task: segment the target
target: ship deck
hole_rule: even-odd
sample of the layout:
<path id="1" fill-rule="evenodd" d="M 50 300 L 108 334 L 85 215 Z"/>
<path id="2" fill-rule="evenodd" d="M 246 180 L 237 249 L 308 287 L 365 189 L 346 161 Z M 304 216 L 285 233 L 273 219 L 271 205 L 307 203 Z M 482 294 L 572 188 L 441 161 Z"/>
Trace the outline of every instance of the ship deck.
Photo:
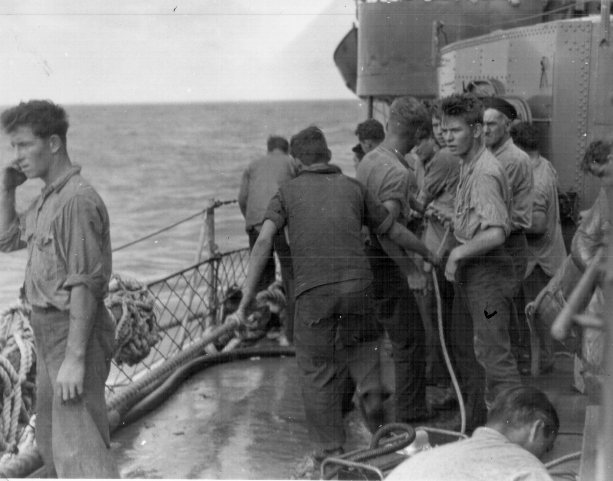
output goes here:
<path id="1" fill-rule="evenodd" d="M 214 366 L 198 373 L 189 379 L 156 410 L 113 435 L 113 447 L 123 478 L 242 479 L 289 479 L 296 475 L 296 468 L 310 450 L 299 385 L 295 357 L 258 358 Z M 535 378 L 524 378 L 524 382 L 538 387 L 547 393 L 558 411 L 561 421 L 561 431 L 553 450 L 546 455 L 544 462 L 581 450 L 588 397 L 572 389 L 573 366 L 571 358 L 559 357 L 554 372 Z M 366 446 L 369 440 L 364 428 L 352 412 L 348 421 L 348 450 Z M 579 460 L 572 460 L 554 467 L 551 472 L 567 474 L 557 479 L 569 479 L 567 473 L 579 473 Z M 450 416 L 449 411 L 440 416 Z"/>

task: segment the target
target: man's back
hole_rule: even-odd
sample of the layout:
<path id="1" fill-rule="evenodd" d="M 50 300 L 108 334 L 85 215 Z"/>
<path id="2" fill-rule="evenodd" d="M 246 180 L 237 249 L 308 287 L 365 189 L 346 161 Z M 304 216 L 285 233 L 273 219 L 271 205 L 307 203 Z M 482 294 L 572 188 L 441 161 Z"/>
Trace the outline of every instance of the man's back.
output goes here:
<path id="1" fill-rule="evenodd" d="M 295 177 L 296 173 L 296 165 L 290 156 L 279 152 L 270 152 L 265 156 L 252 162 L 244 172 L 239 195 L 239 204 L 245 218 L 247 228 L 259 226 L 262 222 L 270 200 L 275 194 L 282 183 Z"/>
<path id="2" fill-rule="evenodd" d="M 533 178 L 530 160 L 528 155 L 514 144 L 512 139 L 508 139 L 494 154 L 503 166 L 508 177 L 512 200 L 511 217 L 511 230 L 524 229 L 529 228 L 532 222 L 532 201 Z"/>
<path id="3" fill-rule="evenodd" d="M 355 279 L 372 279 L 369 263 L 364 254 L 361 228 L 365 223 L 375 230 L 384 223 L 388 229 L 392 221 L 384 207 L 360 183 L 341 174 L 338 168 L 328 165 L 322 165 L 303 170 L 297 178 L 283 184 L 272 202 L 266 217 L 274 221 L 278 228 L 284 221 L 288 227 L 296 284 L 296 297 L 306 290 L 321 285 Z"/>
<path id="4" fill-rule="evenodd" d="M 464 481 L 487 481 L 491 480 L 504 481 L 547 481 L 551 479 L 544 465 L 532 454 L 518 445 L 511 442 L 503 435 L 495 430 L 487 427 L 477 428 L 470 439 L 459 441 L 418 453 L 400 465 L 387 477 L 387 481 L 396 481 L 412 479 L 422 481 L 441 481 L 445 480 Z"/>

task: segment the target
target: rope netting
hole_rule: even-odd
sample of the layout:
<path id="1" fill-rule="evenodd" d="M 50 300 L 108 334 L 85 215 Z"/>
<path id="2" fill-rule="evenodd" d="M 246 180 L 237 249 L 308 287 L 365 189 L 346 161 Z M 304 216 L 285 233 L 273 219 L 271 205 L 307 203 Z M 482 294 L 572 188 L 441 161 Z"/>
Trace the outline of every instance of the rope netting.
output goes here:
<path id="1" fill-rule="evenodd" d="M 107 381 L 107 388 L 111 393 L 115 393 L 148 373 L 183 350 L 222 322 L 222 303 L 230 286 L 242 286 L 245 280 L 249 255 L 249 250 L 245 248 L 218 255 L 157 281 L 151 283 L 147 286 L 148 294 L 155 302 L 155 314 L 158 329 L 156 334 L 160 339 L 150 350 L 149 354 L 140 362 L 131 366 L 126 363 L 113 362 L 111 373 Z"/>

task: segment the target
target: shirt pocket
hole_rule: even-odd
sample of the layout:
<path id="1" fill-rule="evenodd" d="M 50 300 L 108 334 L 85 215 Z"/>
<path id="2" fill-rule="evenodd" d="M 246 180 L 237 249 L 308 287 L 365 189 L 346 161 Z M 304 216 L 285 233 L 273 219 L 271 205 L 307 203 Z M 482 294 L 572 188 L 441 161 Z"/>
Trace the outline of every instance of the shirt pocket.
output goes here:
<path id="1" fill-rule="evenodd" d="M 36 238 L 34 245 L 32 263 L 32 272 L 33 276 L 42 278 L 44 280 L 53 280 L 57 278 L 57 258 L 55 248 L 54 238 L 52 234 L 48 234 L 46 235 L 42 235 Z"/>

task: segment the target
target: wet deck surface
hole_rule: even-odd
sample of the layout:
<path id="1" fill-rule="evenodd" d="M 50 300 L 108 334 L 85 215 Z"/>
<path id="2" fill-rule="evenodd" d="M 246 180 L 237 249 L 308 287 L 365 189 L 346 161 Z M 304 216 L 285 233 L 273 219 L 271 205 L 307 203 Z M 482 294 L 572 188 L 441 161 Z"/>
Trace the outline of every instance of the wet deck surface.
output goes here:
<path id="1" fill-rule="evenodd" d="M 135 478 L 282 479 L 289 478 L 295 465 L 309 451 L 309 446 L 294 358 L 268 358 L 229 363 L 209 368 L 192 377 L 160 408 L 114 435 L 113 442 L 122 477 Z"/>
<path id="2" fill-rule="evenodd" d="M 302 458 L 310 452 L 298 380 L 295 358 L 256 359 L 219 365 L 200 372 L 186 382 L 159 408 L 144 418 L 114 434 L 113 445 L 123 478 L 289 479 Z M 545 391 L 554 404 L 561 418 L 561 433 L 552 452 L 546 455 L 545 462 L 581 450 L 582 436 L 587 398 L 572 389 L 572 359 L 559 358 L 555 372 L 535 379 L 524 378 L 524 382 L 534 385 Z M 367 440 L 362 426 L 353 425 L 355 431 L 349 431 L 349 449 L 364 447 Z M 554 472 L 579 472 L 579 460 L 574 460 L 555 467 Z"/>

